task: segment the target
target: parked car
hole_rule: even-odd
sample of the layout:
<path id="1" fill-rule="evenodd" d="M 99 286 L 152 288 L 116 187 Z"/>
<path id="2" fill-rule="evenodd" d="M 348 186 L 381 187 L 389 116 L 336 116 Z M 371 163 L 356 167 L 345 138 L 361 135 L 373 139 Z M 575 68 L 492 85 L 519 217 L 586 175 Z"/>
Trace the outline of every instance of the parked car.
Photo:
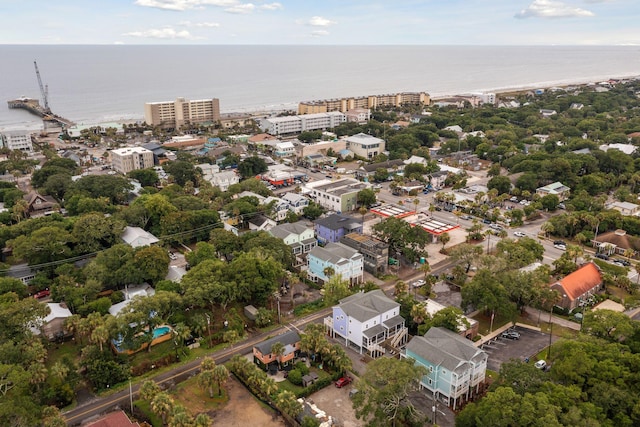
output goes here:
<path id="1" fill-rule="evenodd" d="M 425 285 L 425 280 L 421 279 L 419 279 L 412 283 L 412 286 L 415 287 L 420 287 Z"/>
<path id="2" fill-rule="evenodd" d="M 519 237 L 524 237 L 527 235 L 523 232 L 519 231 L 515 231 L 514 234 L 514 236 Z"/>
<path id="3" fill-rule="evenodd" d="M 534 365 L 537 369 L 541 369 L 541 370 L 545 369 L 547 365 L 545 360 L 538 360 Z"/>
<path id="4" fill-rule="evenodd" d="M 351 383 L 352 382 L 352 378 L 348 376 L 343 376 L 345 377 L 342 377 L 335 382 L 335 386 L 338 388 L 341 388 Z"/>
<path id="5" fill-rule="evenodd" d="M 509 199 L 512 202 L 517 203 L 519 201 L 518 198 L 519 197 L 513 196 Z"/>
<path id="6" fill-rule="evenodd" d="M 484 218 L 482 222 L 485 224 L 492 224 L 492 221 L 489 219 Z"/>
<path id="7" fill-rule="evenodd" d="M 565 242 L 561 240 L 556 240 L 552 243 L 555 245 L 561 245 L 566 246 L 566 242 Z"/>
<path id="8" fill-rule="evenodd" d="M 605 254 L 600 253 L 598 253 L 594 255 L 596 256 L 594 257 L 604 260 L 609 260 L 609 256 Z"/>
<path id="9" fill-rule="evenodd" d="M 43 290 L 42 290 L 34 294 L 34 298 L 37 299 L 39 299 L 47 297 L 50 295 L 50 291 L 47 289 Z"/>
<path id="10" fill-rule="evenodd" d="M 520 337 L 520 333 L 516 332 L 518 331 L 510 330 L 506 330 L 508 331 L 504 331 L 501 335 L 503 338 L 512 339 L 518 340 Z"/>
<path id="11" fill-rule="evenodd" d="M 556 249 L 560 249 L 561 250 L 566 251 L 566 249 L 567 249 L 565 245 L 559 244 L 554 244 L 554 246 Z"/>

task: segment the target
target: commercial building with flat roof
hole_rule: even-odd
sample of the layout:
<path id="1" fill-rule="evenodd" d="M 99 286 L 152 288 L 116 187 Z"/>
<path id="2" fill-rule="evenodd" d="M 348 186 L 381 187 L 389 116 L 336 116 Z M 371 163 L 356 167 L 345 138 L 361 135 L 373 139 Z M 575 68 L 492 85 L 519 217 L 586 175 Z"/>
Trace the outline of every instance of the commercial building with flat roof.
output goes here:
<path id="1" fill-rule="evenodd" d="M 310 189 L 309 194 L 318 204 L 326 209 L 340 213 L 352 211 L 356 209 L 358 204 L 357 199 L 358 192 L 370 186 L 353 178 L 346 178 L 335 181 L 324 180 L 308 184 L 306 186 Z"/>
<path id="2" fill-rule="evenodd" d="M 152 168 L 154 165 L 154 155 L 152 151 L 142 147 L 127 147 L 125 148 L 111 150 L 111 156 L 112 166 L 114 170 L 123 174 L 127 174 L 133 170 Z"/>
<path id="3" fill-rule="evenodd" d="M 219 99 L 215 98 L 210 99 L 190 100 L 181 97 L 173 101 L 145 103 L 144 109 L 146 123 L 152 126 L 161 126 L 167 128 L 178 128 L 186 124 L 195 124 L 220 121 L 220 112 Z"/>
<path id="4" fill-rule="evenodd" d="M 18 150 L 26 152 L 32 152 L 33 148 L 31 134 L 30 132 L 25 130 L 26 131 L 4 131 L 0 136 L 0 140 L 2 146 L 10 150 Z"/>

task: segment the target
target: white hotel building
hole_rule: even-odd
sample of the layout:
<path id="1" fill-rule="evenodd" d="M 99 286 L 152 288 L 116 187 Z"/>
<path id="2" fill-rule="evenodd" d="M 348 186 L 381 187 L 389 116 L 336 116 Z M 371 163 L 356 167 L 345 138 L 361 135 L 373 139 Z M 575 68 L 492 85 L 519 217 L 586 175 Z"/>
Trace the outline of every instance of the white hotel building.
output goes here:
<path id="1" fill-rule="evenodd" d="M 321 113 L 293 116 L 273 117 L 260 120 L 260 128 L 264 131 L 272 135 L 277 135 L 296 134 L 306 131 L 331 129 L 347 121 L 346 115 L 340 112 L 329 112 L 327 113 Z"/>

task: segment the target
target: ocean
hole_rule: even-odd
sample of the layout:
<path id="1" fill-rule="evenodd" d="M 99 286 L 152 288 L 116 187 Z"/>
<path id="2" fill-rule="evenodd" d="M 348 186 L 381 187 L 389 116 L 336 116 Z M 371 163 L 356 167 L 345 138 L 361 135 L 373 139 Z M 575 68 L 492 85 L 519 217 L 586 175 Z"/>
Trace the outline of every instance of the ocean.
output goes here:
<path id="1" fill-rule="evenodd" d="M 0 45 L 3 71 L 0 75 L 0 130 L 42 128 L 41 120 L 25 111 L 8 109 L 6 101 L 22 96 L 41 98 L 33 61 L 37 61 L 43 83 L 48 86 L 49 104 L 53 112 L 76 122 L 88 124 L 115 121 L 144 120 L 144 102 L 169 101 L 181 96 L 190 99 L 219 98 L 222 112 L 295 109 L 300 101 L 412 91 L 424 91 L 436 96 L 518 88 L 541 87 L 640 75 L 640 46 L 581 47 L 573 46 L 525 47 L 503 46 L 157 46 L 99 45 Z"/>

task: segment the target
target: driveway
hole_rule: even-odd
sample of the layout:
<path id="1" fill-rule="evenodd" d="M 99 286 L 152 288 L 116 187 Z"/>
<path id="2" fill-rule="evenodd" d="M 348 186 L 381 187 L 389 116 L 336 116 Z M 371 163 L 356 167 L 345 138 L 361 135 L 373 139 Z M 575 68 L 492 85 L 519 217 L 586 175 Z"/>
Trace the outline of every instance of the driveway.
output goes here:
<path id="1" fill-rule="evenodd" d="M 484 344 L 480 347 L 489 354 L 487 365 L 488 369 L 498 372 L 502 364 L 513 359 L 523 361 L 528 358 L 531 362 L 535 362 L 536 354 L 549 345 L 549 334 L 526 328 L 520 327 L 515 327 L 515 330 L 520 333 L 520 339 L 515 340 L 499 337 Z M 553 335 L 552 342 L 556 341 L 559 338 Z"/>

